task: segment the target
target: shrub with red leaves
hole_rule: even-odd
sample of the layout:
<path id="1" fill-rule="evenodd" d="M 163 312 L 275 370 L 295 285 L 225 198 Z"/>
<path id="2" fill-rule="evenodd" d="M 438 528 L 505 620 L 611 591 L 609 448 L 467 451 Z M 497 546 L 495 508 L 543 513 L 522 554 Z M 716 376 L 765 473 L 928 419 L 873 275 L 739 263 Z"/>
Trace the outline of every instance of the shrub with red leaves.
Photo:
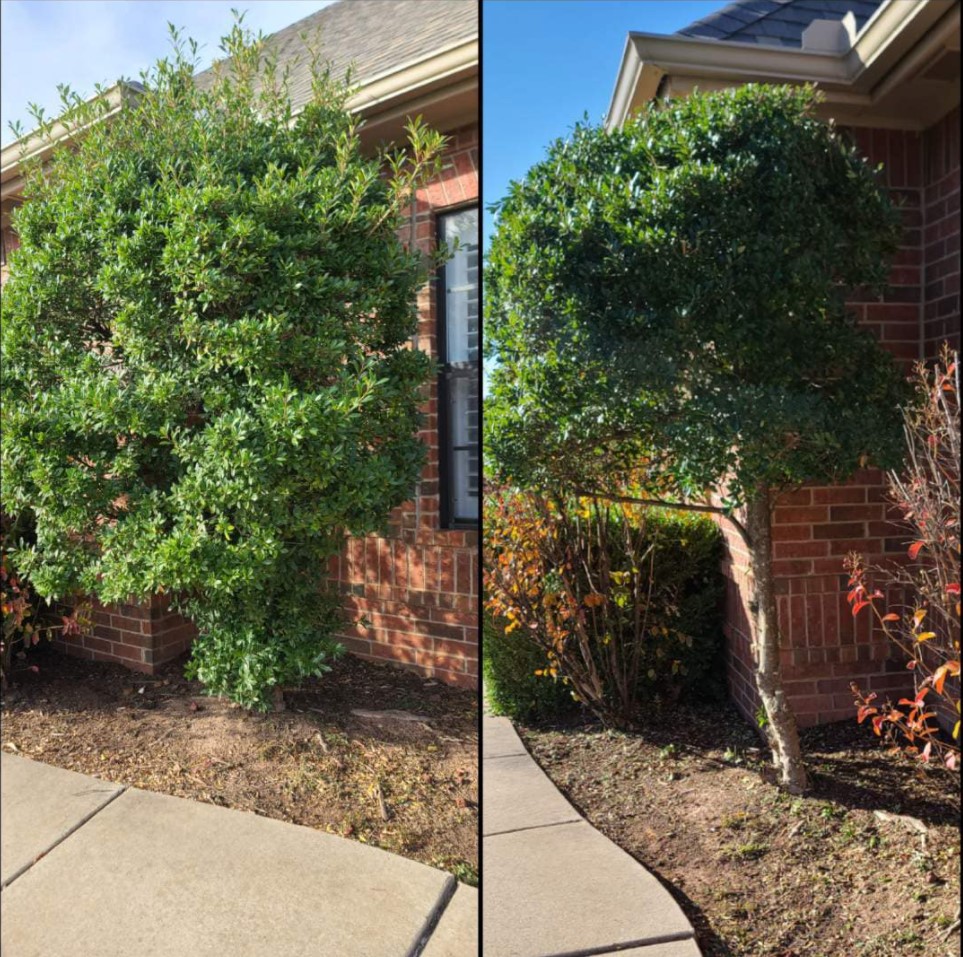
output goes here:
<path id="1" fill-rule="evenodd" d="M 926 763 L 938 756 L 950 770 L 960 767 L 960 442 L 959 370 L 957 356 L 944 347 L 940 361 L 930 370 L 921 363 L 916 370 L 920 401 L 904 412 L 907 453 L 904 471 L 888 475 L 888 495 L 912 537 L 907 564 L 874 570 L 873 582 L 859 554 L 847 558 L 851 589 L 848 596 L 854 617 L 868 608 L 888 638 L 907 654 L 907 666 L 915 675 L 916 697 L 878 706 L 875 694 L 865 694 L 853 683 L 860 723 L 870 717 L 875 733 L 900 743 L 904 750 Z M 888 598 L 896 593 L 905 597 L 898 603 Z"/>

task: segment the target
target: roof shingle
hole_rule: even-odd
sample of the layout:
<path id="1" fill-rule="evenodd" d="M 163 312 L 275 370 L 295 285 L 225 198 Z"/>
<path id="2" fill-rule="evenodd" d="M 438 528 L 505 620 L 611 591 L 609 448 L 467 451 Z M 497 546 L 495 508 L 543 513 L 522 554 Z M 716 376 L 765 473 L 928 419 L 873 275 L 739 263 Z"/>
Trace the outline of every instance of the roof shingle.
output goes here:
<path id="1" fill-rule="evenodd" d="M 476 0 L 339 0 L 269 36 L 267 46 L 277 52 L 280 70 L 290 63 L 289 91 L 295 110 L 308 100 L 311 94 L 310 57 L 300 36 L 304 32 L 313 44 L 316 31 L 322 61 L 328 61 L 333 76 L 342 77 L 351 66 L 353 83 L 361 84 L 478 36 L 478 17 Z M 206 77 L 201 73 L 197 79 L 203 84 Z"/>
<path id="2" fill-rule="evenodd" d="M 704 39 L 765 44 L 801 48 L 802 34 L 812 21 L 818 19 L 840 19 L 851 9 L 856 19 L 857 30 L 861 30 L 883 0 L 735 0 L 719 10 L 691 24 L 679 31 L 680 35 Z"/>

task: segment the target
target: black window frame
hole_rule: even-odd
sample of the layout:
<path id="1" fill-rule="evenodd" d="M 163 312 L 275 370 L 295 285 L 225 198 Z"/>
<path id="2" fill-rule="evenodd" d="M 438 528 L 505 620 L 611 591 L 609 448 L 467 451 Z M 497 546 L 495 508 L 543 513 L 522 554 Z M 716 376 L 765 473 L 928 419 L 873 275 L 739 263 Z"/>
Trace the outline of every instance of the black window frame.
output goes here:
<path id="1" fill-rule="evenodd" d="M 481 212 L 480 202 L 476 200 L 435 211 L 435 241 L 439 245 L 445 242 L 445 218 L 473 208 L 478 211 L 479 247 L 479 358 L 475 361 L 452 363 L 447 362 L 448 348 L 446 264 L 437 271 L 435 279 L 436 333 L 438 369 L 437 386 L 437 414 L 440 514 L 440 527 L 444 530 L 473 530 L 480 528 L 481 490 L 481 477 L 480 472 L 478 493 L 479 513 L 475 519 L 458 518 L 454 515 L 451 483 L 454 475 L 453 456 L 456 450 L 471 447 L 453 446 L 450 416 L 450 383 L 453 378 L 473 374 L 477 377 L 479 407 L 481 400 L 481 251 L 480 246 Z M 481 449 L 479 408 L 477 451 L 480 463 Z"/>

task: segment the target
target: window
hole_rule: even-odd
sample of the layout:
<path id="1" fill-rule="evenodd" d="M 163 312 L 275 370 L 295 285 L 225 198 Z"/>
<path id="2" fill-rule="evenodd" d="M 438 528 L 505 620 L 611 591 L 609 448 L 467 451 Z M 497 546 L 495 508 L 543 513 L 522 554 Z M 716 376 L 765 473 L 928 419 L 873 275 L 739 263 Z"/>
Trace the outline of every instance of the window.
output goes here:
<path id="1" fill-rule="evenodd" d="M 441 215 L 439 219 L 439 239 L 451 246 L 457 238 L 459 248 L 440 272 L 438 292 L 440 372 L 439 397 L 440 464 L 442 519 L 443 527 L 457 527 L 477 524 L 479 520 L 480 460 L 479 447 L 479 400 L 480 396 L 479 249 L 478 208 L 473 206 Z"/>

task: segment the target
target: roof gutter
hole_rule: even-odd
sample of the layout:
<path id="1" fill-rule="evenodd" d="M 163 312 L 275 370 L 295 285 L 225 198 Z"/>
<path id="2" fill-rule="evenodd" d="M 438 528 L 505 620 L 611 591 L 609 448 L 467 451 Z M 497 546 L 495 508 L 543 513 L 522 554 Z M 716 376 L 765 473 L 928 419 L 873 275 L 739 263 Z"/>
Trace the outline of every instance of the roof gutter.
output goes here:
<path id="1" fill-rule="evenodd" d="M 430 56 L 368 79 L 348 100 L 348 108 L 353 112 L 369 115 L 389 108 L 400 101 L 420 96 L 432 89 L 455 84 L 469 76 L 477 74 L 479 61 L 479 44 L 476 36 L 458 44 L 435 53 Z"/>

